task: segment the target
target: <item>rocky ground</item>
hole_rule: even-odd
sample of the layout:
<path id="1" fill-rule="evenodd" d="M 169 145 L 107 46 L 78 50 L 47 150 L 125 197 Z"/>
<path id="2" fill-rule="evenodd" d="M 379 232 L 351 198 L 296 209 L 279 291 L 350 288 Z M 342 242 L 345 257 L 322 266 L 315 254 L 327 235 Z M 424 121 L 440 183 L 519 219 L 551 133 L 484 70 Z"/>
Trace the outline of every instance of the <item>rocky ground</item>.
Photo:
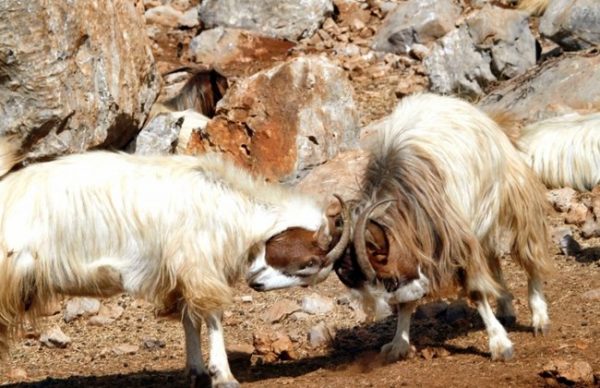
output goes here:
<path id="1" fill-rule="evenodd" d="M 514 302 L 519 322 L 508 331 L 516 350 L 514 361 L 490 362 L 485 329 L 475 310 L 464 301 L 451 299 L 425 301 L 414 316 L 410 333 L 417 351 L 412 358 L 386 365 L 378 355 L 379 348 L 394 336 L 395 320 L 392 316 L 380 322 L 369 322 L 362 311 L 335 276 L 309 289 L 296 289 L 265 293 L 254 292 L 240 282 L 235 303 L 226 313 L 224 321 L 232 371 L 244 387 L 278 387 L 429 386 L 434 387 L 600 385 L 600 260 L 584 263 L 560 253 L 558 241 L 567 227 L 584 246 L 600 246 L 600 201 L 595 202 L 592 194 L 581 195 L 568 191 L 554 192 L 549 197 L 557 210 L 547 214 L 557 237 L 550 246 L 556 270 L 546 283 L 552 326 L 549 336 L 535 337 L 530 329 L 526 292 L 526 280 L 521 270 L 507 258 L 503 263 L 510 288 L 515 294 Z M 187 386 L 182 368 L 184 361 L 183 332 L 179 321 L 155 316 L 152 306 L 124 295 L 104 300 L 69 299 L 49 307 L 49 316 L 14 344 L 9 359 L 0 363 L 0 384 L 8 386 L 164 387 Z M 343 69 L 354 90 L 360 127 L 366 126 L 390 113 L 400 97 L 431 87 L 423 59 L 434 47 L 433 41 L 411 47 L 410 55 L 376 52 L 371 49 L 371 39 L 381 27 L 386 13 L 396 2 L 378 1 L 338 1 L 336 14 L 326 19 L 314 35 L 301 38 L 295 48 L 285 47 L 281 58 L 228 63 L 229 79 L 234 82 L 277 61 L 320 53 Z M 159 72 L 164 73 L 195 61 L 189 49 L 191 41 L 202 29 L 195 18 L 197 1 L 173 0 L 171 10 L 158 1 L 145 1 L 147 29 Z M 487 95 L 510 84 L 491 78 L 477 88 Z M 163 80 L 163 98 L 183 83 L 181 78 L 167 76 Z M 541 39 L 541 52 L 549 57 L 562 54 L 554 42 Z M 534 36 L 539 39 L 538 18 L 529 20 Z M 477 1 L 461 1 L 468 14 Z M 593 105 L 586 100 L 578 108 L 592 109 Z M 598 63 L 596 50 L 585 54 Z M 507 2 L 491 2 L 504 7 Z M 596 87 L 583 74 L 581 78 Z M 339 4 L 354 4 L 346 9 Z M 582 66 L 582 73 L 591 69 Z"/>

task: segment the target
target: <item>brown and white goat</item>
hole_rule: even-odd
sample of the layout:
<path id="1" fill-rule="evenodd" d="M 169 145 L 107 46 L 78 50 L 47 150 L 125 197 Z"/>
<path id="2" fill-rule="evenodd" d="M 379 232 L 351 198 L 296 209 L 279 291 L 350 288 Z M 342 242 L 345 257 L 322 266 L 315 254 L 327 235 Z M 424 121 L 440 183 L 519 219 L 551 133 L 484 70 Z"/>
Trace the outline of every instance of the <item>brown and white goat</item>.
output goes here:
<path id="1" fill-rule="evenodd" d="M 595 113 L 584 115 L 574 113 L 566 115 L 548 119 L 531 124 L 523 128 L 515 142 L 516 146 L 523 152 L 526 161 L 540 178 L 544 184 L 550 188 L 558 188 L 568 186 L 580 191 L 590 190 L 595 186 L 600 184 L 600 113 Z"/>
<path id="2" fill-rule="evenodd" d="M 335 224 L 338 214 L 327 214 L 326 209 L 309 198 L 252 178 L 217 154 L 200 157 L 168 156 L 156 157 L 97 152 L 91 152 L 29 166 L 3 176 L 0 184 L 0 351 L 8 351 L 8 342 L 25 320 L 35 319 L 53 297 L 59 294 L 68 295 L 108 296 L 123 292 L 154 302 L 161 309 L 174 309 L 181 313 L 186 341 L 186 368 L 194 379 L 212 380 L 213 386 L 239 386 L 230 371 L 225 350 L 221 318 L 223 310 L 232 299 L 232 284 L 246 269 L 250 285 L 260 290 L 312 284 L 325 278 L 348 243 L 350 225 L 345 221 L 343 233 Z M 8 143 L 0 141 L 0 172 L 8 172 L 18 159 Z M 200 327 L 203 319 L 208 327 L 210 350 L 210 365 L 205 369 L 200 348 Z"/>
<path id="3" fill-rule="evenodd" d="M 423 93 L 403 99 L 390 118 L 388 126 L 373 134 L 368 167 L 362 182 L 362 198 L 357 207 L 358 217 L 354 226 L 354 238 L 348 254 L 336 263 L 336 272 L 345 285 L 359 291 L 367 306 L 378 312 L 391 304 L 398 305 L 398 327 L 393 341 L 382 348 L 382 353 L 390 361 L 406 356 L 410 349 L 409 336 L 410 317 L 418 300 L 427 295 L 435 296 L 456 286 L 461 287 L 475 304 L 488 332 L 492 359 L 510 359 L 514 348 L 504 328 L 495 316 L 488 302 L 490 296 L 498 296 L 498 314 L 508 319 L 515 319 L 510 296 L 501 273 L 499 236 L 505 229 L 512 233 L 512 256 L 528 272 L 529 298 L 534 330 L 545 332 L 549 324 L 546 302 L 542 290 L 542 277 L 549 268 L 543 187 L 501 130 L 491 119 L 471 105 L 458 99 Z"/>

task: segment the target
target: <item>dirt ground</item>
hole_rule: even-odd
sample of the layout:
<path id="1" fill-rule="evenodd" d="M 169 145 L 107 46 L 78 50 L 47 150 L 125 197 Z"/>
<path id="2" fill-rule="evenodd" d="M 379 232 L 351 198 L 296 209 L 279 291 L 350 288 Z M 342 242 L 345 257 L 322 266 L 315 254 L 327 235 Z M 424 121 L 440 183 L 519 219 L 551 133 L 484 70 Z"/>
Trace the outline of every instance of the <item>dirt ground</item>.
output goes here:
<path id="1" fill-rule="evenodd" d="M 237 286 L 238 296 L 251 295 L 251 304 L 238 298 L 225 317 L 226 340 L 229 348 L 239 349 L 241 345 L 251 346 L 253 333 L 280 331 L 290 335 L 299 357 L 295 360 L 251 365 L 249 353 L 231 352 L 230 357 L 233 372 L 244 387 L 369 387 L 426 386 L 431 387 L 544 386 L 551 382 L 540 375 L 548 361 L 559 360 L 568 362 L 583 361 L 589 363 L 598 377 L 600 370 L 600 314 L 597 301 L 582 296 L 586 291 L 600 289 L 600 268 L 598 264 L 581 264 L 560 254 L 553 245 L 556 273 L 545 284 L 552 322 L 550 335 L 536 338 L 530 330 L 526 293 L 526 281 L 522 271 L 507 258 L 503 263 L 510 287 L 514 293 L 518 324 L 508 330 L 516 351 L 514 359 L 507 362 L 492 362 L 487 351 L 487 337 L 482 323 L 474 310 L 469 308 L 463 318 L 451 323 L 444 319 L 413 317 L 411 336 L 417 351 L 413 358 L 386 365 L 378 355 L 379 348 L 393 337 L 396 318 L 390 317 L 377 323 L 360 323 L 344 288 L 334 275 L 312 289 L 295 289 L 265 293 L 254 292 L 243 284 Z M 188 386 L 183 372 L 184 358 L 183 331 L 177 320 L 155 317 L 151 306 L 123 295 L 102 302 L 121 305 L 126 311 L 118 320 L 105 327 L 92 326 L 83 318 L 64 324 L 61 314 L 46 318 L 43 325 L 57 324 L 73 341 L 66 349 L 51 349 L 43 347 L 36 338 L 24 338 L 14 344 L 9 360 L 0 363 L 0 384 L 23 387 L 166 387 Z M 272 326 L 264 321 L 265 312 L 279 299 L 300 301 L 302 297 L 315 291 L 336 301 L 333 311 L 325 315 L 311 315 L 301 319 L 288 318 Z M 312 349 L 307 339 L 308 329 L 322 320 L 337 333 L 329 346 Z M 139 345 L 139 349 L 132 354 L 116 355 L 109 350 L 119 344 Z M 141 344 L 150 338 L 165 342 L 163 348 L 147 349 Z M 560 217 L 553 215 L 553 224 L 562 225 Z"/>
<path id="2" fill-rule="evenodd" d="M 600 301 L 583 297 L 584 292 L 600 289 L 600 266 L 596 264 L 581 264 L 560 254 L 557 245 L 551 247 L 557 272 L 545 284 L 552 326 L 548 336 L 535 338 L 529 326 L 530 315 L 527 305 L 526 279 L 522 271 L 508 259 L 503 264 L 510 289 L 514 292 L 517 324 L 508 330 L 515 347 L 515 358 L 507 362 L 491 362 L 488 351 L 488 338 L 480 319 L 471 307 L 465 312 L 466 318 L 450 323 L 444 319 L 412 318 L 411 339 L 416 348 L 415 357 L 386 365 L 378 355 L 379 348 L 393 338 L 396 322 L 393 316 L 377 323 L 361 323 L 345 289 L 333 273 L 325 282 L 310 289 L 295 289 L 265 293 L 254 292 L 241 282 L 237 287 L 237 297 L 251 295 L 252 303 L 244 302 L 238 297 L 224 317 L 225 331 L 228 348 L 251 347 L 254 333 L 280 331 L 289 335 L 298 354 L 298 359 L 251 365 L 249 353 L 230 353 L 231 370 L 244 387 L 402 387 L 530 387 L 545 386 L 551 383 L 540 375 L 548 361 L 559 360 L 569 362 L 584 361 L 590 364 L 599 382 L 600 376 Z M 42 346 L 37 338 L 23 338 L 14 343 L 9 358 L 0 362 L 0 384 L 8 386 L 33 387 L 167 387 L 189 386 L 183 372 L 184 356 L 183 328 L 177 320 L 155 317 L 152 306 L 123 295 L 103 301 L 104 304 L 118 304 L 126 310 L 120 318 L 107 326 L 93 326 L 84 318 L 65 324 L 61 313 L 44 319 L 43 326 L 58 325 L 73 341 L 65 349 L 50 349 Z M 406 68 L 400 68 L 392 74 L 370 78 L 349 76 L 354 84 L 362 125 L 388 114 L 396 103 L 395 86 L 388 77 L 402 77 Z M 300 300 L 315 291 L 336 301 L 333 311 L 325 315 L 310 315 L 300 319 L 291 317 L 272 325 L 264 321 L 265 312 L 278 300 Z M 322 320 L 335 331 L 335 339 L 327 346 L 314 349 L 309 346 L 308 330 Z M 133 354 L 116 355 L 110 349 L 121 344 L 140 346 Z M 142 345 L 147 339 L 163 341 L 164 347 L 147 349 Z M 554 226 L 563 224 L 560 216 L 553 213 L 550 217 Z M 583 242 L 600 246 L 600 238 Z M 204 354 L 207 348 L 204 338 Z"/>

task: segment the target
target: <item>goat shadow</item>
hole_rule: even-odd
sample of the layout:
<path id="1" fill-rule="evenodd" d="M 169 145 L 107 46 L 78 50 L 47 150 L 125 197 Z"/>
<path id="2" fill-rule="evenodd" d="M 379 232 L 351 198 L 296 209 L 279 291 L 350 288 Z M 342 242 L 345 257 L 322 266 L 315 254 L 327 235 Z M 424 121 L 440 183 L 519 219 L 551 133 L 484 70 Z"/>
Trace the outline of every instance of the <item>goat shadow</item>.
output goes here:
<path id="1" fill-rule="evenodd" d="M 233 373 L 240 383 L 253 382 L 284 377 L 298 377 L 319 369 L 336 370 L 343 370 L 358 361 L 369 359 L 369 369 L 385 364 L 376 355 L 381 346 L 391 340 L 395 332 L 397 318 L 393 315 L 381 321 L 359 325 L 354 327 L 339 329 L 329 347 L 329 352 L 325 355 L 304 358 L 297 360 L 266 364 L 251 365 L 249 357 L 238 354 L 230 354 L 230 365 Z M 484 325 L 476 310 L 460 300 L 449 305 L 444 302 L 433 302 L 421 305 L 411 320 L 411 342 L 418 350 L 428 347 L 444 348 L 451 354 L 469 354 L 484 357 L 490 357 L 489 353 L 473 346 L 461 347 L 444 343 L 454 338 L 463 336 L 473 331 L 486 330 Z M 56 387 L 78 387 L 113 388 L 117 386 L 162 388 L 166 387 L 190 387 L 182 369 L 163 371 L 145 371 L 128 374 L 119 374 L 100 376 L 73 376 L 66 378 L 48 378 L 43 381 L 3 385 L 3 387 L 37 388 Z M 506 330 L 511 331 L 532 332 L 531 328 L 513 322 Z"/>

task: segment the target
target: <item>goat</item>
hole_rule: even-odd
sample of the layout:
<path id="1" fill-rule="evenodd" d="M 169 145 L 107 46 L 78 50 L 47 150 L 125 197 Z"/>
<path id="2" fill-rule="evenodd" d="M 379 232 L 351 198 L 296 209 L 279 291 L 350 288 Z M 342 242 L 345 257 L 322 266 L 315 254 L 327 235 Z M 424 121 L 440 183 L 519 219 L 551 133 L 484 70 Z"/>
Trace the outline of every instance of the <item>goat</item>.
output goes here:
<path id="1" fill-rule="evenodd" d="M 516 145 L 523 153 L 527 162 L 541 179 L 544 184 L 550 188 L 558 188 L 569 186 L 580 191 L 587 191 L 600 184 L 600 113 L 595 113 L 584 115 L 573 113 L 564 116 L 548 119 L 531 124 L 523 128 L 516 141 Z"/>
<path id="2" fill-rule="evenodd" d="M 519 0 L 518 3 L 517 8 L 530 14 L 536 16 L 541 16 L 549 6 L 550 0 Z"/>
<path id="3" fill-rule="evenodd" d="M 398 325 L 394 340 L 382 347 L 382 353 L 389 362 L 407 356 L 410 349 L 409 336 L 410 317 L 418 300 L 427 295 L 437 296 L 459 285 L 475 304 L 487 329 L 492 359 L 510 359 L 513 354 L 513 346 L 504 328 L 495 316 L 488 301 L 489 295 L 498 297 L 498 315 L 510 321 L 515 319 L 510 294 L 506 288 L 500 265 L 501 252 L 498 242 L 502 230 L 512 231 L 512 255 L 528 274 L 529 302 L 535 332 L 546 333 L 549 323 L 547 306 L 542 289 L 542 278 L 550 269 L 547 250 L 548 232 L 544 213 L 546 205 L 543 186 L 524 162 L 500 128 L 487 116 L 468 103 L 454 98 L 421 93 L 403 99 L 393 113 L 386 127 L 375 133 L 367 147 L 370 153 L 368 166 L 361 185 L 361 198 L 356 206 L 353 240 L 346 254 L 336 263 L 335 270 L 341 281 L 362 296 L 365 307 L 375 311 L 376 316 L 391 304 L 398 305 Z"/>
<path id="4" fill-rule="evenodd" d="M 350 237 L 350 223 L 345 221 L 342 232 L 336 222 L 340 213 L 348 219 L 349 215 L 342 201 L 326 207 L 307 197 L 252 177 L 217 154 L 209 154 L 198 158 L 187 156 L 138 156 L 100 151 L 68 156 L 9 172 L 19 158 L 10 145 L 0 141 L 0 172 L 8 172 L 0 182 L 0 351 L 8 351 L 8 342 L 26 319 L 35 320 L 49 300 L 59 294 L 104 297 L 124 292 L 154 302 L 159 309 L 180 311 L 185 334 L 186 368 L 192 379 L 207 384 L 211 377 L 213 386 L 232 387 L 239 385 L 231 373 L 226 355 L 221 320 L 223 308 L 232 300 L 231 284 L 247 269 L 247 282 L 257 290 L 309 285 L 323 280 L 332 269 L 334 261 L 343 253 Z M 209 368 L 204 367 L 200 347 L 201 320 L 207 324 L 210 348 Z"/>

